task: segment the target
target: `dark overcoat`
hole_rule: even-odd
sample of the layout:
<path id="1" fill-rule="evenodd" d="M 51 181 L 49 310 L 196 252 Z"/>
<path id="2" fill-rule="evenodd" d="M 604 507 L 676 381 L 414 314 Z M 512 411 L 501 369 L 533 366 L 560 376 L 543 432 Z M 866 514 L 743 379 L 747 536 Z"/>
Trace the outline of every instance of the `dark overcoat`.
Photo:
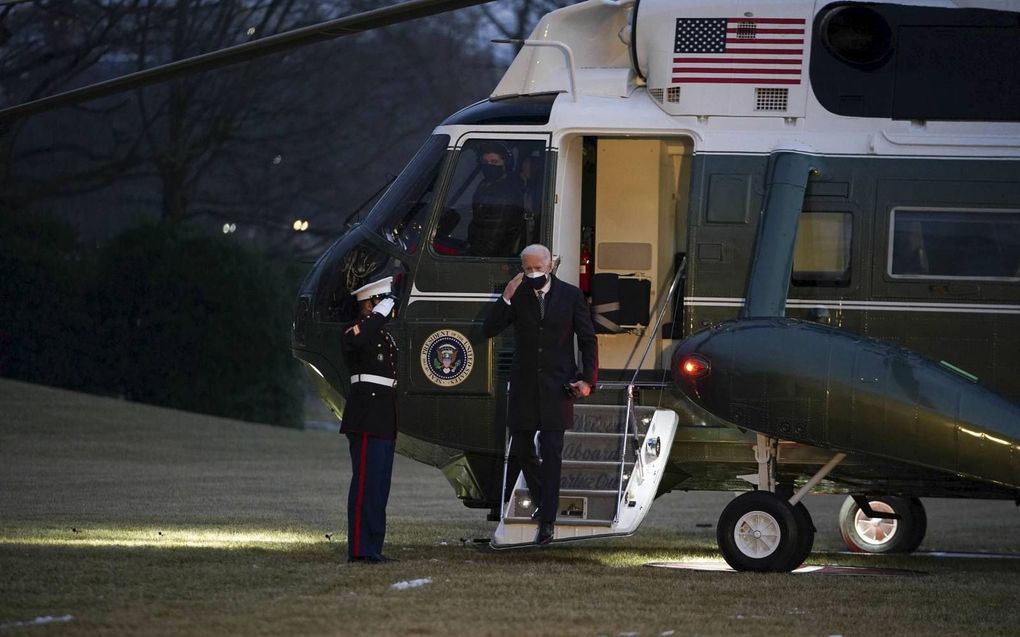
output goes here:
<path id="1" fill-rule="evenodd" d="M 366 317 L 361 317 L 345 327 L 341 340 L 343 354 L 351 375 L 370 374 L 395 380 L 397 372 L 397 349 L 394 340 L 383 327 L 389 318 L 373 312 Z M 364 433 L 383 438 L 395 438 L 397 431 L 396 404 L 396 388 L 369 382 L 351 383 L 341 423 L 341 433 Z"/>
<path id="2" fill-rule="evenodd" d="M 509 425 L 511 432 L 533 430 L 564 430 L 572 427 L 573 401 L 564 389 L 565 384 L 583 379 L 594 388 L 597 378 L 597 343 L 589 306 L 579 288 L 553 277 L 550 289 L 546 297 L 545 319 L 540 319 L 538 299 L 526 281 L 517 289 L 509 305 L 501 298 L 495 302 L 484 323 L 485 335 L 491 339 L 512 324 L 514 329 L 515 349 L 510 378 Z M 581 357 L 580 369 L 575 358 L 574 340 L 576 334 Z"/>

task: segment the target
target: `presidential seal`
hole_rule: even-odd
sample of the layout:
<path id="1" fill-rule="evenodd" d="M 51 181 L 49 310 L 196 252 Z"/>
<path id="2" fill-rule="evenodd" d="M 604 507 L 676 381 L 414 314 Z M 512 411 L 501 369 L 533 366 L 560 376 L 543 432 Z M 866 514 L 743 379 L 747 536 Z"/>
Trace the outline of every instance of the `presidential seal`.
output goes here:
<path id="1" fill-rule="evenodd" d="M 428 337 L 423 344 L 420 359 L 423 372 L 430 381 L 439 386 L 454 386 L 459 384 L 467 378 L 473 368 L 474 360 L 474 352 L 469 340 L 462 334 L 453 330 L 439 330 Z"/>

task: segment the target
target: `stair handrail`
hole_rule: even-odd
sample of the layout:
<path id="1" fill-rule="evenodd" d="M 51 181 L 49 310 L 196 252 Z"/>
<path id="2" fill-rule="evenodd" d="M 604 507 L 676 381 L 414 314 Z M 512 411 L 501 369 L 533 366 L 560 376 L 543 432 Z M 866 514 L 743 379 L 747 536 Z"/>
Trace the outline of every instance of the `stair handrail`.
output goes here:
<path id="1" fill-rule="evenodd" d="M 512 437 L 506 424 L 509 418 L 509 397 L 511 389 L 511 385 L 509 380 L 506 381 L 506 411 L 504 425 L 504 457 L 501 488 L 499 495 L 500 509 L 500 524 L 504 521 L 507 513 L 514 500 L 512 494 L 509 501 L 505 501 L 508 478 L 507 472 L 509 463 L 510 447 Z"/>
<path id="2" fill-rule="evenodd" d="M 648 334 L 648 340 L 631 380 L 627 387 L 627 402 L 624 433 L 621 439 L 620 462 L 620 470 L 618 484 L 618 492 L 613 524 L 618 525 L 623 494 L 624 474 L 626 462 L 626 447 L 630 423 L 633 416 L 634 400 L 634 390 L 637 383 L 637 379 L 657 334 L 666 311 L 675 293 L 680 280 L 685 272 L 688 257 L 684 256 L 679 265 L 666 297 L 661 300 L 662 305 L 659 309 L 654 327 Z"/>

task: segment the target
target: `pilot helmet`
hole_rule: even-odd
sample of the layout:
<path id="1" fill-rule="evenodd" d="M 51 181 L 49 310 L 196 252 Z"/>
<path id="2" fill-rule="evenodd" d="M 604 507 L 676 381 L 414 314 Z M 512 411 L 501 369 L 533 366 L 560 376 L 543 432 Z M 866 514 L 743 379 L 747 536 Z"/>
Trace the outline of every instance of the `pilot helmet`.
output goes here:
<path id="1" fill-rule="evenodd" d="M 357 289 L 352 292 L 358 302 L 366 300 L 376 296 L 380 296 L 390 294 L 393 276 L 387 276 L 387 277 L 370 282 Z"/>

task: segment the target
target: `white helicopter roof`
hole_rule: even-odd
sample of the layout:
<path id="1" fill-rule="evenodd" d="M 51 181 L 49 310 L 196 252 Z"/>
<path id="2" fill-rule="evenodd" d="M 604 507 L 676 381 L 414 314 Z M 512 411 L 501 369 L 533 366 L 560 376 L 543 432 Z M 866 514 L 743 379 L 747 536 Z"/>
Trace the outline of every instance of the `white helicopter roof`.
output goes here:
<path id="1" fill-rule="evenodd" d="M 1008 122 L 941 121 L 921 122 L 835 115 L 820 104 L 813 93 L 808 68 L 813 23 L 817 12 L 832 4 L 832 0 L 640 0 L 635 26 L 633 1 L 591 0 L 552 12 L 543 18 L 493 93 L 492 98 L 560 92 L 551 121 L 554 128 L 616 128 L 623 134 L 681 132 L 695 138 L 700 152 L 769 152 L 780 145 L 830 152 L 881 155 L 905 154 L 1015 156 L 1020 152 L 1020 123 Z M 752 78 L 725 72 L 717 82 L 699 81 L 703 76 L 683 76 L 685 64 L 697 67 L 720 38 L 731 38 L 726 46 L 761 51 L 759 67 L 745 70 Z M 892 4 L 921 7 L 1009 9 L 1020 0 L 901 0 Z M 657 116 L 645 104 L 657 106 Z"/>

